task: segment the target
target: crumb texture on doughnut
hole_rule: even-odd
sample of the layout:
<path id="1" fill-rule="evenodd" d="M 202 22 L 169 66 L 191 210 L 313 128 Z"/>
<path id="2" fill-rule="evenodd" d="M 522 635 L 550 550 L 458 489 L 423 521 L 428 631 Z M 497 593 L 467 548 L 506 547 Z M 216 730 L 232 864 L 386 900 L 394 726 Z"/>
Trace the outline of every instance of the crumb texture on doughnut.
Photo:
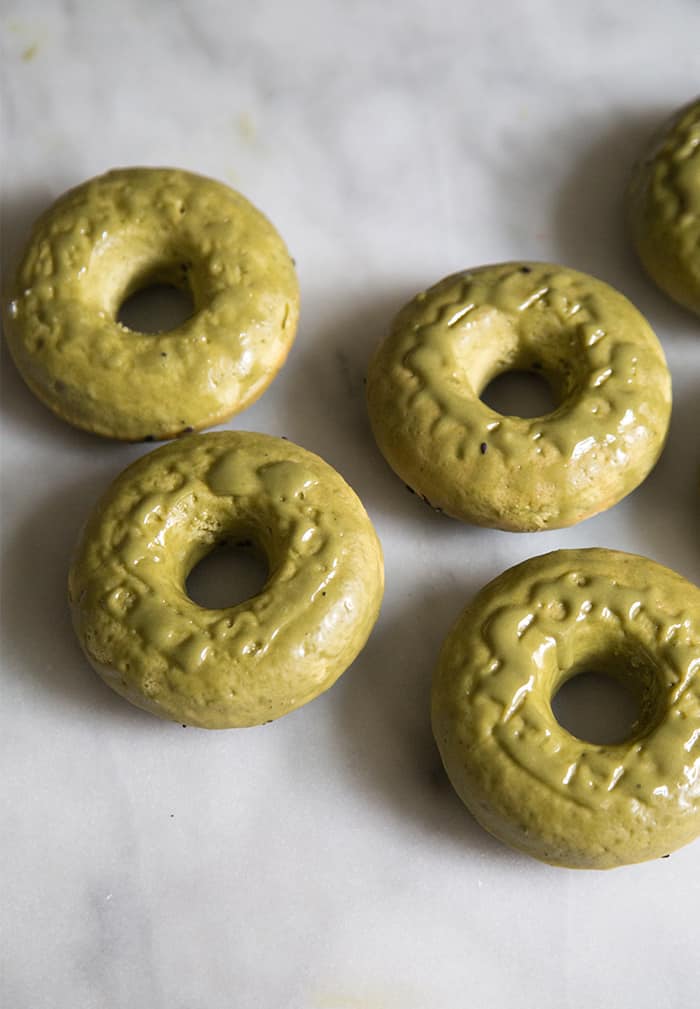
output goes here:
<path id="1" fill-rule="evenodd" d="M 360 652 L 377 617 L 383 592 L 382 549 L 364 507 L 342 477 L 320 458 L 288 441 L 261 434 L 230 431 L 185 437 L 143 457 L 122 473 L 108 490 L 88 522 L 70 572 L 69 590 L 75 629 L 90 662 L 110 686 L 138 706 L 171 720 L 208 728 L 249 726 L 275 719 L 309 701 L 330 686 Z M 193 602 L 185 592 L 186 577 L 199 560 L 218 544 L 252 540 L 268 559 L 269 577 L 259 595 L 226 609 L 206 609 Z"/>
<path id="2" fill-rule="evenodd" d="M 675 114 L 654 140 L 648 152 L 635 168 L 629 188 L 629 213 L 633 239 L 642 264 L 655 283 L 678 303 L 700 315 L 700 96 Z"/>
<path id="3" fill-rule="evenodd" d="M 177 169 L 131 168 L 113 170 L 64 193 L 35 223 L 27 248 L 3 297 L 5 335 L 17 367 L 32 391 L 55 413 L 73 425 L 104 436 L 128 440 L 158 440 L 216 424 L 245 408 L 262 394 L 285 361 L 296 332 L 299 298 L 295 269 L 281 237 L 267 219 L 241 195 L 220 182 Z M 195 313 L 177 328 L 159 333 L 135 333 L 117 320 L 120 307 L 132 293 L 159 282 L 189 291 Z"/>
<path id="4" fill-rule="evenodd" d="M 605 868 L 661 857 L 700 835 L 700 590 L 681 576 L 643 557 L 598 548 L 560 551 L 533 558 L 509 570 L 486 586 L 464 612 L 445 641 L 432 684 L 432 727 L 448 776 L 460 797 L 478 821 L 497 838 L 545 862 L 577 868 Z M 550 700 L 568 677 L 591 668 L 617 676 L 638 696 L 640 715 L 626 742 L 602 746 L 578 739 L 557 723 Z"/>
<path id="5" fill-rule="evenodd" d="M 436 508 L 465 521 L 518 532 L 572 525 L 615 504 L 643 480 L 659 456 L 668 430 L 671 402 L 670 378 L 661 346 L 645 319 L 625 297 L 601 281 L 564 267 L 541 263 L 505 263 L 452 275 L 418 295 L 401 312 L 369 365 L 367 395 L 370 418 L 379 449 L 401 479 Z M 550 414 L 531 418 L 500 415 L 479 399 L 481 392 L 496 375 L 513 369 L 537 372 L 549 382 L 559 404 Z"/>

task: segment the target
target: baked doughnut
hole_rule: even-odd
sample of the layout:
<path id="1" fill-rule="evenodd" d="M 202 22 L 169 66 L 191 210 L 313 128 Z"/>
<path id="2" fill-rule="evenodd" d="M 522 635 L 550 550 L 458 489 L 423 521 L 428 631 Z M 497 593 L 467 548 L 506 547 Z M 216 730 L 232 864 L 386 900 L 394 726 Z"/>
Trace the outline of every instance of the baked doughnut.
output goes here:
<path id="1" fill-rule="evenodd" d="M 69 591 L 75 630 L 89 660 L 106 683 L 134 704 L 164 718 L 205 728 L 248 727 L 274 719 L 304 704 L 331 686 L 362 649 L 378 614 L 383 591 L 383 564 L 380 544 L 361 502 L 339 474 L 320 458 L 288 441 L 261 434 L 228 431 L 185 437 L 144 456 L 127 468 L 107 491 L 87 523 L 69 575 Z M 205 609 L 186 595 L 185 581 L 192 568 L 219 542 L 252 541 L 266 556 L 271 573 L 259 595 L 227 609 Z"/>
<path id="2" fill-rule="evenodd" d="M 539 263 L 505 263 L 452 275 L 414 298 L 396 317 L 391 333 L 379 347 L 369 367 L 367 393 L 370 421 L 381 453 L 404 482 L 436 508 L 464 521 L 515 531 L 530 531 L 572 525 L 613 505 L 642 482 L 660 454 L 667 433 L 671 406 L 670 378 L 661 346 L 645 319 L 625 297 L 601 281 L 561 266 Z M 549 415 L 527 418 L 500 415 L 480 400 L 480 393 L 497 374 L 513 369 L 537 372 L 549 381 L 559 405 Z"/>
<path id="3" fill-rule="evenodd" d="M 663 856 L 700 835 L 700 590 L 677 574 L 646 558 L 604 549 L 562 550 L 529 560 L 509 570 L 487 585 L 462 614 L 445 642 L 434 677 L 432 692 L 432 727 L 448 776 L 460 797 L 481 825 L 499 839 L 543 861 L 576 868 L 608 868 Z M 640 714 L 629 739 L 619 745 L 598 745 L 580 740 L 558 725 L 550 701 L 563 682 L 582 671 L 599 671 L 615 676 L 637 694 Z"/>
<path id="4" fill-rule="evenodd" d="M 700 315 L 700 97 L 676 113 L 654 140 L 647 154 L 636 166 L 629 188 L 629 216 L 634 244 L 644 268 L 657 285 L 677 302 Z"/>
<path id="5" fill-rule="evenodd" d="M 126 440 L 157 440 L 220 423 L 261 396 L 284 362 L 295 335 L 298 315 L 298 288 L 294 266 L 281 238 L 266 218 L 243 197 L 218 181 L 175 169 L 131 168 L 110 171 L 67 192 L 38 219 L 5 298 L 4 324 L 7 342 L 17 367 L 32 391 L 55 413 L 73 425 L 101 435 Z M 132 293 L 156 283 L 165 283 L 191 291 L 195 313 L 177 328 L 156 334 L 131 331 L 117 320 L 119 308 Z"/>

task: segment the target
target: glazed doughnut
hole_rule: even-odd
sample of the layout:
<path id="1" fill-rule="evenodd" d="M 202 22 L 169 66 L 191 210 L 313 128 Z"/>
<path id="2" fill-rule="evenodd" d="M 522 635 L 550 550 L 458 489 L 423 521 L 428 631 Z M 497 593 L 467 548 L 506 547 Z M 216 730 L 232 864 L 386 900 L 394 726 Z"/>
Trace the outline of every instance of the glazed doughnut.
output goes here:
<path id="1" fill-rule="evenodd" d="M 604 549 L 562 550 L 531 559 L 505 572 L 484 588 L 462 614 L 443 645 L 432 688 L 432 726 L 446 771 L 457 793 L 483 827 L 508 844 L 548 863 L 579 868 L 607 868 L 663 856 L 700 835 L 700 590 L 679 575 L 646 558 Z M 558 725 L 550 701 L 563 682 L 582 671 L 598 671 L 615 676 L 638 695 L 640 715 L 628 739 L 620 745 L 598 745 L 580 740 Z"/>
<path id="2" fill-rule="evenodd" d="M 268 220 L 239 194 L 219 182 L 176 169 L 128 168 L 109 172 L 65 193 L 37 222 L 5 298 L 4 324 L 7 342 L 18 369 L 33 392 L 59 416 L 75 426 L 105 436 L 127 440 L 158 440 L 219 423 L 252 403 L 266 389 L 285 360 L 296 333 L 299 297 L 295 269 L 283 242 Z M 156 334 L 131 331 L 117 320 L 120 307 L 131 294 L 155 283 L 166 283 L 191 292 L 195 313 L 177 328 Z"/>
<path id="3" fill-rule="evenodd" d="M 243 727 L 263 723 L 298 708 L 331 686 L 362 649 L 378 614 L 383 591 L 383 564 L 380 544 L 361 502 L 339 474 L 317 456 L 285 440 L 261 434 L 229 431 L 184 437 L 141 458 L 123 472 L 105 494 L 86 525 L 69 575 L 69 592 L 76 633 L 91 664 L 108 685 L 136 705 L 162 717 L 205 728 Z M 186 595 L 185 582 L 194 565 L 220 542 L 252 541 L 267 558 L 270 575 L 259 595 L 228 609 L 205 609 Z"/>
<path id="4" fill-rule="evenodd" d="M 629 215 L 634 244 L 644 268 L 657 285 L 677 302 L 700 315 L 700 97 L 676 113 L 655 139 L 646 155 L 635 168 L 629 188 Z"/>
<path id="5" fill-rule="evenodd" d="M 538 263 L 510 263 L 483 267 L 449 277 L 414 298 L 396 317 L 391 333 L 380 346 L 369 366 L 367 394 L 370 419 L 379 450 L 404 482 L 436 508 L 465 521 L 517 532 L 572 525 L 615 504 L 643 480 L 659 456 L 667 433 L 671 404 L 670 378 L 661 346 L 644 318 L 625 297 L 601 281 L 561 266 Z M 560 405 L 550 414 L 527 419 L 499 414 L 480 400 L 480 393 L 497 374 L 513 369 L 535 371 L 548 380 Z"/>

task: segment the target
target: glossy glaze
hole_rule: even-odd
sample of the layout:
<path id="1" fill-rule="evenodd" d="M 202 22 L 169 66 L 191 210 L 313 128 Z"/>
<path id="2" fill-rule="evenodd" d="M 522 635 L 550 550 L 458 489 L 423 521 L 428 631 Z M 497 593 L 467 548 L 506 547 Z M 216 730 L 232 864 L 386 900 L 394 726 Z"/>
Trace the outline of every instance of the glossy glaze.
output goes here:
<path id="1" fill-rule="evenodd" d="M 319 458 L 285 440 L 258 434 L 231 431 L 186 437 L 138 460 L 114 482 L 90 518 L 76 553 L 68 584 L 76 632 L 91 663 L 110 686 L 138 706 L 175 721 L 211 728 L 254 725 L 277 718 L 317 696 L 337 679 L 361 650 L 378 615 L 384 586 L 381 546 L 361 502 L 339 474 Z M 252 540 L 269 560 L 269 579 L 259 595 L 222 611 L 202 608 L 186 596 L 185 580 L 196 563 L 218 543 Z"/>
<path id="2" fill-rule="evenodd" d="M 629 213 L 633 239 L 642 264 L 655 282 L 676 301 L 690 310 L 700 314 L 700 97 L 676 113 L 655 139 L 646 155 L 635 168 L 629 191 Z"/>
<path id="3" fill-rule="evenodd" d="M 112 171 L 66 193 L 36 222 L 25 253 L 4 295 L 5 333 L 12 355 L 27 384 L 46 405 L 70 423 L 102 435 L 128 440 L 159 439 L 215 424 L 246 407 L 262 394 L 286 359 L 296 331 L 299 298 L 295 269 L 281 238 L 264 216 L 239 194 L 217 181 L 174 169 L 131 168 Z M 129 295 L 154 283 L 167 283 L 190 291 L 195 313 L 178 328 L 157 334 L 133 332 L 116 320 L 120 307 Z"/>
<path id="4" fill-rule="evenodd" d="M 400 312 L 388 337 L 378 349 L 369 367 L 367 396 L 371 422 L 379 448 L 401 479 L 436 507 L 464 521 L 518 531 L 569 526 L 616 503 L 642 481 L 656 461 L 667 435 L 671 403 L 670 379 L 662 349 L 647 322 L 625 297 L 599 280 L 559 266 L 537 263 L 506 263 L 452 275 L 416 297 Z M 494 376 L 511 369 L 536 371 L 549 381 L 560 404 L 551 414 L 528 419 L 498 414 L 478 398 Z"/>
<path id="5" fill-rule="evenodd" d="M 662 856 L 700 835 L 700 590 L 677 574 L 645 558 L 604 549 L 564 550 L 527 560 L 489 583 L 466 609 L 445 642 L 434 677 L 432 697 L 433 730 L 446 770 L 459 795 L 482 826 L 505 842 L 549 863 L 580 868 L 607 868 Z M 575 673 L 592 668 L 618 677 L 638 693 L 640 714 L 629 739 L 618 745 L 598 745 L 579 740 L 557 724 L 550 701 L 563 682 Z"/>

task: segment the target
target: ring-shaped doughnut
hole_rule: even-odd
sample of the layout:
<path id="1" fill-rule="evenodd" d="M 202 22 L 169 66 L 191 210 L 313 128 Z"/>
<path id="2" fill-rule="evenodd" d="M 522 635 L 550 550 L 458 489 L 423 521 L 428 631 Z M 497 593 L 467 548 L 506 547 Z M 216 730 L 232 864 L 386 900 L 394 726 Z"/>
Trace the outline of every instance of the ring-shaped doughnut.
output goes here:
<path id="1" fill-rule="evenodd" d="M 466 609 L 445 641 L 434 677 L 432 692 L 432 727 L 448 776 L 460 797 L 484 828 L 501 840 L 543 861 L 576 868 L 607 868 L 666 855 L 700 835 L 700 590 L 677 574 L 643 557 L 598 548 L 555 552 L 529 560 L 509 570 L 485 587 Z M 550 701 L 563 682 L 582 671 L 600 671 L 617 677 L 639 697 L 640 715 L 629 739 L 617 745 L 598 745 L 579 740 L 560 726 L 553 714 Z"/>
<path id="2" fill-rule="evenodd" d="M 634 170 L 629 189 L 629 216 L 633 240 L 642 265 L 658 286 L 677 302 L 700 315 L 700 97 L 676 113 L 662 129 Z"/>
<path id="3" fill-rule="evenodd" d="M 87 658 L 108 685 L 136 705 L 162 717 L 207 729 L 261 724 L 298 708 L 331 686 L 362 649 L 378 614 L 384 586 L 381 546 L 361 502 L 340 475 L 319 457 L 285 440 L 261 434 L 228 431 L 186 437 L 146 455 L 127 468 L 109 488 L 86 525 L 68 579 L 74 625 Z M 206 609 L 191 601 L 185 590 L 186 577 L 202 557 L 221 542 L 251 541 L 266 555 L 270 574 L 260 594 L 226 609 Z"/>
<path id="4" fill-rule="evenodd" d="M 401 312 L 369 365 L 367 393 L 370 421 L 381 453 L 404 482 L 436 508 L 465 521 L 519 532 L 572 525 L 615 504 L 643 480 L 661 452 L 668 428 L 671 403 L 670 379 L 661 347 L 646 320 L 625 297 L 601 281 L 561 266 L 538 263 L 505 263 L 452 275 L 414 298 Z M 500 415 L 479 399 L 481 392 L 496 375 L 513 369 L 537 372 L 549 381 L 559 405 L 549 415 L 527 418 Z"/>
<path id="5" fill-rule="evenodd" d="M 296 333 L 299 295 L 294 267 L 282 239 L 265 217 L 239 194 L 219 182 L 176 169 L 130 168 L 108 172 L 67 192 L 38 219 L 3 302 L 5 335 L 15 363 L 33 393 L 60 417 L 79 428 L 122 440 L 156 440 L 213 425 L 244 409 L 263 393 L 285 360 Z M 159 333 L 138 333 L 118 322 L 119 308 L 132 293 L 159 282 L 190 291 L 195 313 L 177 328 Z"/>

